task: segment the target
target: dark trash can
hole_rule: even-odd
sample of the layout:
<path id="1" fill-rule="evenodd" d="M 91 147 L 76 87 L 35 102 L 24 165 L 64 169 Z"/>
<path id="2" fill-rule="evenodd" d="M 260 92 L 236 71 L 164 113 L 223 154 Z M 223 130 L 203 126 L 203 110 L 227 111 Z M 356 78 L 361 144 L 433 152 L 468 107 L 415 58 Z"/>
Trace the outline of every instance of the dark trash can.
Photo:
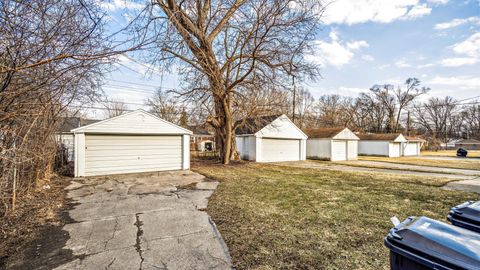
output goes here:
<path id="1" fill-rule="evenodd" d="M 457 157 L 466 157 L 468 153 L 468 151 L 467 150 L 463 148 L 459 148 L 457 151 Z"/>
<path id="2" fill-rule="evenodd" d="M 390 249 L 390 270 L 413 270 L 436 269 L 442 270 L 459 269 L 480 269 L 480 234 L 455 226 L 425 217 L 410 217 L 393 228 L 384 240 L 385 246 Z"/>
<path id="3" fill-rule="evenodd" d="M 476 201 L 470 201 L 459 205 L 452 208 L 447 218 L 453 225 L 458 226 L 480 233 L 480 201 L 474 202 Z"/>

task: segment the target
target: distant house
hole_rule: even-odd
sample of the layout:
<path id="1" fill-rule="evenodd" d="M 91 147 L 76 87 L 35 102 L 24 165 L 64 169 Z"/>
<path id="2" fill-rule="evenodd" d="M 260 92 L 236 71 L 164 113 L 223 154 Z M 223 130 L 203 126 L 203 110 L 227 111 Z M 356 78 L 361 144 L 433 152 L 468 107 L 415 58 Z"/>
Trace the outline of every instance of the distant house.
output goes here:
<path id="1" fill-rule="evenodd" d="M 85 119 L 78 117 L 66 117 L 61 120 L 61 123 L 59 130 L 55 134 L 56 139 L 59 143 L 63 145 L 67 152 L 67 157 L 68 161 L 74 161 L 74 134 L 70 131 L 73 129 L 78 128 L 82 126 L 88 125 L 99 121 L 100 120 Z"/>
<path id="2" fill-rule="evenodd" d="M 198 151 L 202 152 L 211 151 L 215 151 L 215 136 L 213 131 L 209 130 L 206 123 L 201 125 L 190 126 L 187 128 L 193 132 L 193 134 L 191 137 L 191 148 L 190 146 L 191 151 Z"/>
<path id="3" fill-rule="evenodd" d="M 480 141 L 475 139 L 462 139 L 456 142 L 455 143 L 455 147 L 456 149 L 461 148 L 463 148 L 467 150 L 480 150 Z"/>
<path id="4" fill-rule="evenodd" d="M 342 128 L 317 128 L 305 129 L 304 131 L 308 137 L 306 149 L 308 158 L 314 158 L 335 161 L 352 160 L 356 160 L 358 155 L 358 142 L 359 138 L 351 131 L 347 128 L 340 127 Z"/>
<path id="5" fill-rule="evenodd" d="M 401 144 L 407 142 L 407 139 L 403 135 L 399 133 L 389 134 L 376 134 L 370 133 L 368 134 L 356 134 L 360 139 L 358 143 L 358 154 L 361 155 L 384 156 L 391 157 L 401 157 Z"/>
<path id="6" fill-rule="evenodd" d="M 426 141 L 420 138 L 404 136 L 400 133 L 382 134 L 376 134 L 370 133 L 368 134 L 357 134 L 360 139 L 358 143 L 359 146 L 358 151 L 359 155 L 385 156 L 390 157 L 412 156 L 416 156 L 420 155 L 422 144 Z"/>
<path id="7" fill-rule="evenodd" d="M 270 116 L 251 118 L 242 121 L 243 125 L 236 129 L 236 145 L 242 159 L 260 162 L 293 161 L 306 160 L 306 142 L 307 136 L 285 115 L 274 115 Z"/>

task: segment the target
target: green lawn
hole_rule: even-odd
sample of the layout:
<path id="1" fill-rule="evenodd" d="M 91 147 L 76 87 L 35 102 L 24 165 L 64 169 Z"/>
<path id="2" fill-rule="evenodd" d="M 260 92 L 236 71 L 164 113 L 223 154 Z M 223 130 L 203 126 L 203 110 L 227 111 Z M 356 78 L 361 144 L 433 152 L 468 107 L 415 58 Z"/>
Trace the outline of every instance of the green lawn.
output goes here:
<path id="1" fill-rule="evenodd" d="M 362 173 L 351 173 L 260 164 L 248 163 L 233 166 L 211 165 L 197 165 L 193 170 L 222 182 L 209 202 L 208 211 L 219 228 L 230 250 L 234 264 L 239 269 L 388 269 L 388 251 L 383 245 L 383 238 L 392 226 L 389 220 L 391 216 L 396 215 L 402 220 L 411 215 L 423 215 L 443 220 L 451 207 L 467 200 L 479 200 L 480 196 L 476 194 L 443 190 L 438 188 L 449 180 Z"/>
<path id="2" fill-rule="evenodd" d="M 463 159 L 459 158 L 458 160 L 448 160 L 432 159 L 428 159 L 420 157 L 405 157 L 391 158 L 387 157 L 367 156 L 359 156 L 357 160 L 365 160 L 387 162 L 391 163 L 406 164 L 424 166 L 438 167 L 445 168 L 465 169 L 476 170 L 480 170 L 480 159 Z"/>

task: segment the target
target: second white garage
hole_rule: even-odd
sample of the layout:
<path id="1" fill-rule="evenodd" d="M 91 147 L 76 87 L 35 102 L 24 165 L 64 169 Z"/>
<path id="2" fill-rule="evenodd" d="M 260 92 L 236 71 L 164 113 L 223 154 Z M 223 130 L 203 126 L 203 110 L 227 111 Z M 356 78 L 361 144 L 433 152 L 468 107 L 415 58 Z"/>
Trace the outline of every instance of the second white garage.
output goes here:
<path id="1" fill-rule="evenodd" d="M 307 144 L 307 158 L 320 159 L 334 161 L 355 160 L 357 159 L 358 147 L 357 143 L 359 139 L 354 133 L 347 128 L 313 128 L 304 130 L 308 137 Z"/>
<path id="2" fill-rule="evenodd" d="M 306 141 L 307 137 L 286 115 L 269 116 L 245 119 L 236 123 L 239 127 L 236 131 L 236 139 L 237 149 L 242 159 L 260 162 L 298 161 L 306 159 Z"/>
<path id="3" fill-rule="evenodd" d="M 72 130 L 75 140 L 75 177 L 131 173 L 189 169 L 189 137 L 191 132 L 141 110 L 126 114 Z"/>

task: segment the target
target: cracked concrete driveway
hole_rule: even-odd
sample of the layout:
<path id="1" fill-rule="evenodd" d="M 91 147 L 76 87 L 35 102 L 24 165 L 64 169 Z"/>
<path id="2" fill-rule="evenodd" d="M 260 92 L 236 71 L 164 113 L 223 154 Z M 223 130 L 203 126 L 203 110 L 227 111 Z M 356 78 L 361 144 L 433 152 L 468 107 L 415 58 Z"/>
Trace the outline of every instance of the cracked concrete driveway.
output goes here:
<path id="1" fill-rule="evenodd" d="M 73 222 L 67 224 L 62 228 L 70 235 L 63 249 L 71 250 L 73 257 L 69 262 L 60 265 L 55 269 L 231 269 L 231 263 L 227 248 L 214 223 L 203 209 L 207 207 L 208 199 L 212 194 L 218 183 L 205 181 L 204 177 L 196 173 L 183 171 L 135 175 L 125 175 L 78 179 L 74 180 L 68 188 L 68 196 L 75 205 L 68 213 Z"/>

